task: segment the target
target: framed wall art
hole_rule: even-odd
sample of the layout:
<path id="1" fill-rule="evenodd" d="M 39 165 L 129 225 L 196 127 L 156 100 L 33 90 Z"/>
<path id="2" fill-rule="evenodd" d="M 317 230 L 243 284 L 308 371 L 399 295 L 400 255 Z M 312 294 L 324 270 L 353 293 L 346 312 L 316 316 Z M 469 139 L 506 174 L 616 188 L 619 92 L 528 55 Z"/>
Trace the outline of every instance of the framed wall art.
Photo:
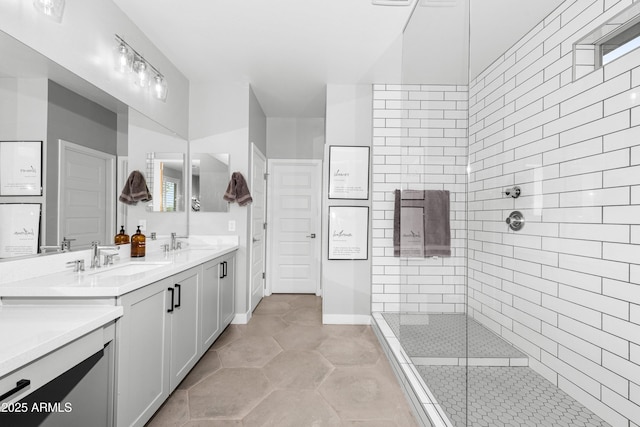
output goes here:
<path id="1" fill-rule="evenodd" d="M 42 196 L 42 141 L 0 141 L 0 196 Z"/>
<path id="2" fill-rule="evenodd" d="M 369 197 L 369 156 L 370 148 L 365 146 L 329 146 L 329 178 L 328 199 L 348 199 L 367 200 Z"/>
<path id="3" fill-rule="evenodd" d="M 329 249 L 328 260 L 364 260 L 368 259 L 368 224 L 369 208 L 360 206 L 329 206 L 329 242 L 328 247 Z"/>
<path id="4" fill-rule="evenodd" d="M 0 204 L 0 221 L 3 225 L 0 228 L 0 258 L 7 258 L 20 256 L 37 254 L 40 237 L 41 204 L 37 203 L 8 203 L 4 204 Z"/>

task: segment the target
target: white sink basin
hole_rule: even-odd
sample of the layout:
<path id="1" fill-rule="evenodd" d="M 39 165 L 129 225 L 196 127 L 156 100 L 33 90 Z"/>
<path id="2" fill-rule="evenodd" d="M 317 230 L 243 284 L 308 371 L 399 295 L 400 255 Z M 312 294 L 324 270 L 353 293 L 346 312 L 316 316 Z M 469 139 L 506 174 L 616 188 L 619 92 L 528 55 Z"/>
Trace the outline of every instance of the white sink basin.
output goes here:
<path id="1" fill-rule="evenodd" d="M 130 276 L 136 274 L 143 273 L 170 264 L 170 262 L 131 262 L 126 264 L 104 267 L 90 272 L 89 275 L 99 276 L 100 277 L 123 276 Z"/>

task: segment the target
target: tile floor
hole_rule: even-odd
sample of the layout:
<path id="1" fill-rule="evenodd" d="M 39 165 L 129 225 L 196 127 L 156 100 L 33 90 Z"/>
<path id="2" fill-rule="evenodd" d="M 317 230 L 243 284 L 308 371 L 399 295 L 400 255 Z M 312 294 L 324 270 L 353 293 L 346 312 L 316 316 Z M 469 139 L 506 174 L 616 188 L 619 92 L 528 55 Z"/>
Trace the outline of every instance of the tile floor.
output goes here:
<path id="1" fill-rule="evenodd" d="M 150 421 L 148 427 L 169 427 L 267 426 L 280 427 L 330 426 L 357 427 L 413 427 L 417 425 L 400 386 L 370 326 L 321 325 L 321 298 L 311 295 L 297 295 L 275 294 L 261 301 L 248 325 L 230 325 Z"/>

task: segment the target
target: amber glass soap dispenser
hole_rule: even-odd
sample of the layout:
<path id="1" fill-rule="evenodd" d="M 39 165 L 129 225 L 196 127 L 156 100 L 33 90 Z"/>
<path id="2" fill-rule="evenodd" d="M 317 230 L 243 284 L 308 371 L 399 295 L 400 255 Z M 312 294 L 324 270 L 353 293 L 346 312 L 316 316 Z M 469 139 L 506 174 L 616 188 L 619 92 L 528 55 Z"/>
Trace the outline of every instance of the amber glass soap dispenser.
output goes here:
<path id="1" fill-rule="evenodd" d="M 144 257 L 145 255 L 146 240 L 146 236 L 141 233 L 140 226 L 138 226 L 135 234 L 131 238 L 131 258 L 138 257 Z"/>
<path id="2" fill-rule="evenodd" d="M 116 245 L 128 244 L 130 241 L 129 235 L 127 235 L 124 229 L 124 226 L 121 226 L 121 228 L 120 232 L 116 235 L 114 240 Z"/>

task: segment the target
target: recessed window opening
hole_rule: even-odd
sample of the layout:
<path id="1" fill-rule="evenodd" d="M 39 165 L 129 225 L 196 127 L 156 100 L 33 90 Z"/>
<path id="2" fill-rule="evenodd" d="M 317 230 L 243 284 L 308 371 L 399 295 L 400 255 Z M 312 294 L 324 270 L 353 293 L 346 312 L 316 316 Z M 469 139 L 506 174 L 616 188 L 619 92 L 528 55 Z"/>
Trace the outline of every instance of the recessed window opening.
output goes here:
<path id="1" fill-rule="evenodd" d="M 573 45 L 573 81 L 590 73 L 640 47 L 640 1 L 636 1 L 583 37 Z"/>
<path id="2" fill-rule="evenodd" d="M 612 36 L 607 38 L 606 40 L 599 44 L 600 48 L 600 64 L 604 65 L 626 54 L 640 46 L 640 22 L 636 22 L 635 24 Z"/>

